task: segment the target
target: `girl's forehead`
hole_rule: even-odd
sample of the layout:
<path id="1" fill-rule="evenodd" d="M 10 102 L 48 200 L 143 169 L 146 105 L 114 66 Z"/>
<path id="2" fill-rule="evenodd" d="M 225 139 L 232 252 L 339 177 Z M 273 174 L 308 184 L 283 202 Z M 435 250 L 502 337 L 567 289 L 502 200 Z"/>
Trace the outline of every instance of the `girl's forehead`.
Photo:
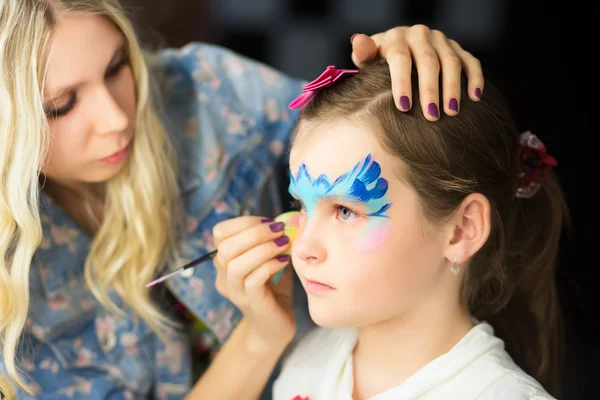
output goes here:
<path id="1" fill-rule="evenodd" d="M 388 163 L 391 156 L 382 149 L 373 131 L 362 124 L 355 124 L 348 122 L 336 122 L 338 123 L 300 124 L 297 134 L 291 149 L 290 158 L 290 169 L 296 172 L 300 165 L 304 163 L 314 177 L 323 174 L 331 178 L 335 178 L 345 173 L 370 153 L 380 164 Z"/>

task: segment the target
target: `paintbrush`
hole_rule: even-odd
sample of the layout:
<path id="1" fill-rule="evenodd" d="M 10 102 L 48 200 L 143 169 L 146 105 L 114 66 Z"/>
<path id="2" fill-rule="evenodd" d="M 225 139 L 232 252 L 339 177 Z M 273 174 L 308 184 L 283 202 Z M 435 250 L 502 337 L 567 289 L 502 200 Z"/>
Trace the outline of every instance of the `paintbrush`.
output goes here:
<path id="1" fill-rule="evenodd" d="M 182 273 L 186 270 L 194 267 L 213 258 L 217 253 L 217 249 L 187 264 L 175 271 L 161 277 L 147 284 L 146 287 L 150 287 Z M 290 242 L 293 242 L 295 238 L 298 225 L 299 212 L 295 211 L 291 211 L 280 215 L 274 221 L 280 221 L 285 223 L 285 228 L 284 233 L 290 238 Z M 273 281 L 276 285 L 282 276 L 284 269 L 283 267 L 275 276 Z M 290 254 L 291 247 L 289 250 L 283 254 Z"/>
<path id="2" fill-rule="evenodd" d="M 174 276 L 178 275 L 182 273 L 186 270 L 211 259 L 217 254 L 217 250 L 216 250 L 204 255 L 199 258 L 192 261 L 175 271 L 161 277 L 147 284 L 146 283 L 146 287 L 150 287 L 156 284 L 164 281 Z"/>

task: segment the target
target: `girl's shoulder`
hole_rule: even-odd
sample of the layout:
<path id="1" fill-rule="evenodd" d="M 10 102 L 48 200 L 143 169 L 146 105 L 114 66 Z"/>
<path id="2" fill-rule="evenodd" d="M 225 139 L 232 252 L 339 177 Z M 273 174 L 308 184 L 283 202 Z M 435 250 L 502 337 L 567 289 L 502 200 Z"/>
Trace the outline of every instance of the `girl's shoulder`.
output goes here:
<path id="1" fill-rule="evenodd" d="M 359 336 L 355 329 L 332 329 L 319 327 L 313 329 L 304 336 L 289 350 L 289 354 L 285 355 L 282 369 L 273 386 L 274 399 L 291 399 L 298 395 L 302 398 L 317 399 L 323 395 L 323 385 L 330 383 L 332 376 L 337 376 L 349 358 Z"/>
<path id="2" fill-rule="evenodd" d="M 503 341 L 495 335 L 493 327 L 485 322 L 480 322 L 446 355 L 448 359 L 436 368 L 438 376 L 443 369 L 449 363 L 455 366 L 454 371 L 446 382 L 441 383 L 434 392 L 439 389 L 443 393 L 456 395 L 460 398 L 475 398 L 483 400 L 519 399 L 544 400 L 550 400 L 554 399 L 537 380 L 520 368 L 506 350 Z"/>

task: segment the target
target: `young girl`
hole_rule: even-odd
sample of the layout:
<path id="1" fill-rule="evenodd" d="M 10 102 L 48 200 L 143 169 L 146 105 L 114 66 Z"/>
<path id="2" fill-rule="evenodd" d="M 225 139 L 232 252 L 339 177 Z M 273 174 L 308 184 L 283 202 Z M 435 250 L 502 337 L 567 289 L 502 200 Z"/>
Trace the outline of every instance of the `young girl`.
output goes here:
<path id="1" fill-rule="evenodd" d="M 412 113 L 399 113 L 394 106 L 387 65 L 378 65 L 359 71 L 338 71 L 330 67 L 322 77 L 310 84 L 292 105 L 303 108 L 290 156 L 291 180 L 289 191 L 302 205 L 299 229 L 292 250 L 292 263 L 308 295 L 310 317 L 320 326 L 303 338 L 288 357 L 274 387 L 275 400 L 412 399 L 552 399 L 540 383 L 556 392 L 559 360 L 560 321 L 554 282 L 554 265 L 565 206 L 561 191 L 550 170 L 556 163 L 539 140 L 529 132 L 519 135 L 499 94 L 487 85 L 485 98 L 479 104 L 462 103 L 460 115 L 431 124 Z"/>
<path id="2" fill-rule="evenodd" d="M 248 213 L 275 216 L 280 208 L 280 183 L 273 172 L 280 163 L 297 114 L 285 108 L 303 83 L 218 46 L 193 43 L 181 49 L 168 49 L 144 55 L 129 20 L 116 0 L 0 0 L 0 397 L 48 399 L 78 398 L 93 399 L 119 398 L 210 399 L 257 398 L 296 328 L 294 319 L 275 333 L 259 329 L 270 324 L 273 314 L 254 315 L 252 308 L 236 308 L 216 291 L 214 266 L 207 264 L 163 284 L 150 294 L 144 285 L 165 271 L 213 250 L 212 230 L 216 223 Z M 483 86 L 477 60 L 439 33 L 417 25 L 410 28 L 398 27 L 377 36 L 377 43 L 364 34 L 354 38 L 356 62 L 380 55 L 398 59 L 398 53 L 414 54 L 421 78 L 427 80 L 437 102 L 439 63 L 448 66 L 443 83 L 453 87 L 458 81 L 461 69 L 451 62 L 458 56 L 472 75 L 472 100 Z M 172 329 L 178 302 L 202 322 L 210 350 L 220 350 L 207 371 L 194 383 L 188 331 Z M 286 257 L 277 258 L 287 247 L 279 224 L 261 223 L 259 218 L 247 218 L 244 225 L 234 220 L 233 227 L 248 227 L 267 250 L 240 261 L 238 265 L 273 265 L 280 269 L 288 263 Z M 398 100 L 410 99 L 410 68 L 397 63 L 394 70 Z M 277 289 L 289 298 L 291 279 L 284 279 Z M 151 76 L 159 79 L 161 91 L 151 91 Z M 264 344 L 260 352 L 249 349 L 250 343 Z M 460 94 L 448 89 L 443 95 L 455 99 Z M 445 103 L 442 109 L 456 115 Z"/>

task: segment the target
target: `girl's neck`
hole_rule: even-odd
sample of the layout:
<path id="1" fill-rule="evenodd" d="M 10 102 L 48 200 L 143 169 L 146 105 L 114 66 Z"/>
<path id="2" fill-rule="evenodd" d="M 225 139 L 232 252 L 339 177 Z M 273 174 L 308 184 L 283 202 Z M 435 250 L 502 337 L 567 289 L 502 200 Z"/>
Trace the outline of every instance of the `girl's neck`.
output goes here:
<path id="1" fill-rule="evenodd" d="M 358 343 L 354 351 L 353 361 L 354 377 L 354 399 L 366 399 L 397 386 L 420 369 L 435 359 L 446 353 L 463 338 L 473 326 L 473 321 L 465 307 L 450 310 L 446 307 L 432 307 L 425 310 L 421 309 L 409 315 L 405 315 L 374 324 L 359 328 L 359 336 Z"/>

